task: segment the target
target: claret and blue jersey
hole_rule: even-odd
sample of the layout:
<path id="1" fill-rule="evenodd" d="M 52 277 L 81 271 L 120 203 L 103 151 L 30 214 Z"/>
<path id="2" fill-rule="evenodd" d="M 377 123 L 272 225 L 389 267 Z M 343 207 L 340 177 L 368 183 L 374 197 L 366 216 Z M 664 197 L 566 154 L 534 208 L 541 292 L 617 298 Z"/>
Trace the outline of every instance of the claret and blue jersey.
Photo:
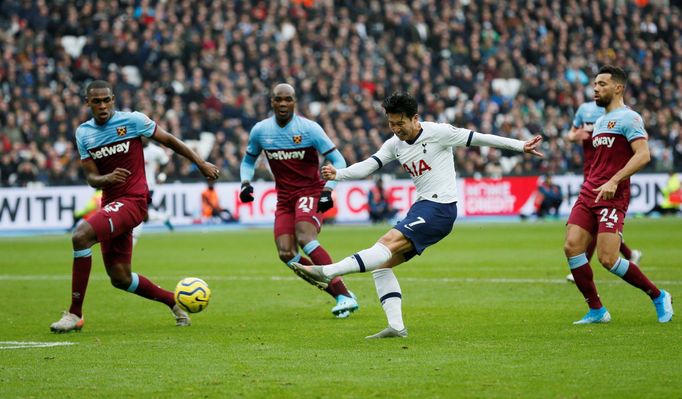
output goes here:
<path id="1" fill-rule="evenodd" d="M 333 152 L 336 148 L 319 124 L 295 114 L 284 128 L 278 125 L 274 116 L 259 122 L 252 129 L 250 134 L 242 171 L 244 171 L 245 164 L 249 166 L 255 165 L 255 161 L 261 152 L 264 152 L 273 174 L 278 192 L 295 192 L 302 189 L 316 188 L 321 189 L 324 183 L 320 176 L 319 154 L 326 156 Z M 251 179 L 242 172 L 242 179 Z"/>
<path id="2" fill-rule="evenodd" d="M 90 159 L 95 162 L 99 173 L 103 175 L 110 173 L 117 168 L 126 169 L 132 173 L 124 184 L 116 184 L 103 189 L 103 203 L 108 203 L 117 198 L 124 196 L 133 196 L 148 197 L 148 189 L 145 176 L 143 148 L 140 136 L 152 137 L 157 127 L 156 123 L 140 112 L 130 112 L 116 111 L 108 121 L 101 125 L 97 124 L 93 118 L 80 125 L 76 131 L 76 140 L 79 153 L 82 161 Z"/>
<path id="3" fill-rule="evenodd" d="M 595 151 L 592 167 L 580 193 L 593 199 L 596 195 L 593 190 L 601 186 L 622 169 L 634 154 L 631 147 L 630 143 L 636 140 L 648 139 L 642 118 L 638 113 L 627 107 L 622 107 L 605 114 L 596 121 L 592 135 L 592 145 Z M 620 183 L 614 200 L 629 200 L 629 179 Z"/>
<path id="4" fill-rule="evenodd" d="M 598 106 L 595 101 L 582 103 L 576 112 L 573 121 L 573 126 L 576 128 L 581 128 L 591 133 L 593 132 L 595 122 L 605 113 L 605 108 Z M 594 157 L 594 146 L 593 148 L 591 138 L 589 139 L 583 140 L 582 145 L 584 158 L 583 169 L 583 173 L 585 178 L 587 177 Z"/>

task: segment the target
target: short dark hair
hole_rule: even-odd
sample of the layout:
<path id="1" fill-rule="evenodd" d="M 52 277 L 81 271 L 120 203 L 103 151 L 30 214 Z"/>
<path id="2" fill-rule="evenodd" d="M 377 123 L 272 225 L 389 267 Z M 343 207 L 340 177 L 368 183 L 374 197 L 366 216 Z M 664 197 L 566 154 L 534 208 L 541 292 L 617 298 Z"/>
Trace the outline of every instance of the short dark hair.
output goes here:
<path id="1" fill-rule="evenodd" d="M 113 89 L 110 83 L 106 81 L 102 80 L 97 80 L 93 81 L 87 85 L 85 93 L 86 97 L 88 96 L 91 90 L 96 89 L 109 89 L 113 94 Z"/>
<path id="2" fill-rule="evenodd" d="M 628 77 L 626 72 L 621 68 L 616 66 L 610 65 L 604 65 L 599 69 L 598 74 L 611 74 L 611 79 L 620 84 L 626 85 L 628 81 Z"/>
<path id="3" fill-rule="evenodd" d="M 418 108 L 417 101 L 409 93 L 401 92 L 394 92 L 384 100 L 382 106 L 387 114 L 404 114 L 406 117 L 411 118 L 418 113 Z"/>

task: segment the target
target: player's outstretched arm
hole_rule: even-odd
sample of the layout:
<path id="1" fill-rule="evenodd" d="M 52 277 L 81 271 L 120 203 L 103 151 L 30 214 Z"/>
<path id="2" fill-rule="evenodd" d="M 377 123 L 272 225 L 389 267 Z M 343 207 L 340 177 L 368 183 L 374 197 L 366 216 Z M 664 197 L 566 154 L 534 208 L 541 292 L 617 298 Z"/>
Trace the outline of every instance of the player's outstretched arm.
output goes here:
<path id="1" fill-rule="evenodd" d="M 209 180 L 216 180 L 219 176 L 219 169 L 214 165 L 200 158 L 199 155 L 189 148 L 186 144 L 157 125 L 157 129 L 152 137 L 153 139 L 171 149 L 175 152 L 185 157 L 197 165 L 202 174 Z"/>
<path id="2" fill-rule="evenodd" d="M 469 131 L 467 140 L 462 140 L 464 136 L 459 135 L 459 145 L 463 146 L 463 141 L 467 142 L 467 146 L 471 145 L 480 146 L 486 146 L 528 153 L 535 156 L 543 157 L 543 154 L 537 150 L 542 141 L 542 137 L 537 135 L 527 141 L 523 141 L 491 134 L 486 134 L 477 132 Z"/>
<path id="3" fill-rule="evenodd" d="M 96 165 L 90 157 L 81 161 L 81 165 L 85 175 L 88 184 L 94 188 L 102 188 L 116 184 L 125 183 L 131 173 L 129 170 L 121 168 L 117 168 L 109 174 L 101 175 Z"/>
<path id="4" fill-rule="evenodd" d="M 540 145 L 542 141 L 542 136 L 538 135 L 537 135 L 532 138 L 524 142 L 524 153 L 528 153 L 541 158 L 545 156 L 537 149 Z"/>

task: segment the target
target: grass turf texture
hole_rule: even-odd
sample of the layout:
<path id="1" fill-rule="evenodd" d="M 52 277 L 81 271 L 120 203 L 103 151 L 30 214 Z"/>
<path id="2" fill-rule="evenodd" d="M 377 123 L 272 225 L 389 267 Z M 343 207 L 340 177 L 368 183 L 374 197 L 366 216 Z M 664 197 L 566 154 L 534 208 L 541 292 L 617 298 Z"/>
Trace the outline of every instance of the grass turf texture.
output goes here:
<path id="1" fill-rule="evenodd" d="M 360 311 L 344 321 L 331 317 L 332 299 L 303 282 L 278 261 L 270 229 L 203 233 L 148 234 L 142 237 L 134 253 L 133 269 L 170 290 L 184 276 L 204 277 L 214 292 L 209 309 L 194 316 L 191 328 L 178 328 L 166 307 L 110 287 L 97 246 L 84 309 L 86 322 L 83 332 L 55 336 L 48 328 L 68 306 L 71 262 L 70 237 L 0 238 L 0 297 L 4 312 L 0 341 L 71 341 L 77 345 L 46 348 L 0 350 L 0 397 L 352 397 L 583 397 L 678 397 L 682 391 L 682 326 L 679 299 L 676 319 L 666 325 L 658 324 L 652 304 L 646 296 L 592 262 L 600 295 L 614 318 L 608 325 L 572 326 L 587 310 L 576 287 L 563 280 L 568 271 L 562 248 L 565 227 L 559 222 L 524 224 L 457 224 L 453 233 L 422 256 L 396 269 L 403 291 L 404 316 L 410 335 L 408 339 L 364 340 L 387 325 L 369 274 L 346 276 L 347 285 L 360 297 Z M 678 298 L 682 298 L 682 270 L 680 266 L 682 232 L 680 219 L 636 220 L 627 221 L 626 242 L 644 251 L 642 266 L 648 275 Z M 331 227 L 325 229 L 319 239 L 336 260 L 371 245 L 388 227 Z"/>

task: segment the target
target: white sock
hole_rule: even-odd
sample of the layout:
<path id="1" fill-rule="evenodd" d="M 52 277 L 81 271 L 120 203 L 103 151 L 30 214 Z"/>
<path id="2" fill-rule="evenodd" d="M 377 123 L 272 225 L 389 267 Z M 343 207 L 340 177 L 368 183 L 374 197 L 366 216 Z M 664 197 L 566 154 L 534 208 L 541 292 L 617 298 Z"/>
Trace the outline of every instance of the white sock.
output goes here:
<path id="1" fill-rule="evenodd" d="M 405 327 L 403 322 L 401 306 L 402 304 L 402 295 L 400 286 L 392 268 L 383 268 L 372 271 L 377 293 L 387 318 L 389 326 L 398 331 L 403 330 Z"/>
<path id="2" fill-rule="evenodd" d="M 386 262 L 392 257 L 392 253 L 387 247 L 378 242 L 370 248 L 361 251 L 336 263 L 324 267 L 323 271 L 325 275 L 331 278 L 351 273 L 370 271 L 374 270 Z"/>

